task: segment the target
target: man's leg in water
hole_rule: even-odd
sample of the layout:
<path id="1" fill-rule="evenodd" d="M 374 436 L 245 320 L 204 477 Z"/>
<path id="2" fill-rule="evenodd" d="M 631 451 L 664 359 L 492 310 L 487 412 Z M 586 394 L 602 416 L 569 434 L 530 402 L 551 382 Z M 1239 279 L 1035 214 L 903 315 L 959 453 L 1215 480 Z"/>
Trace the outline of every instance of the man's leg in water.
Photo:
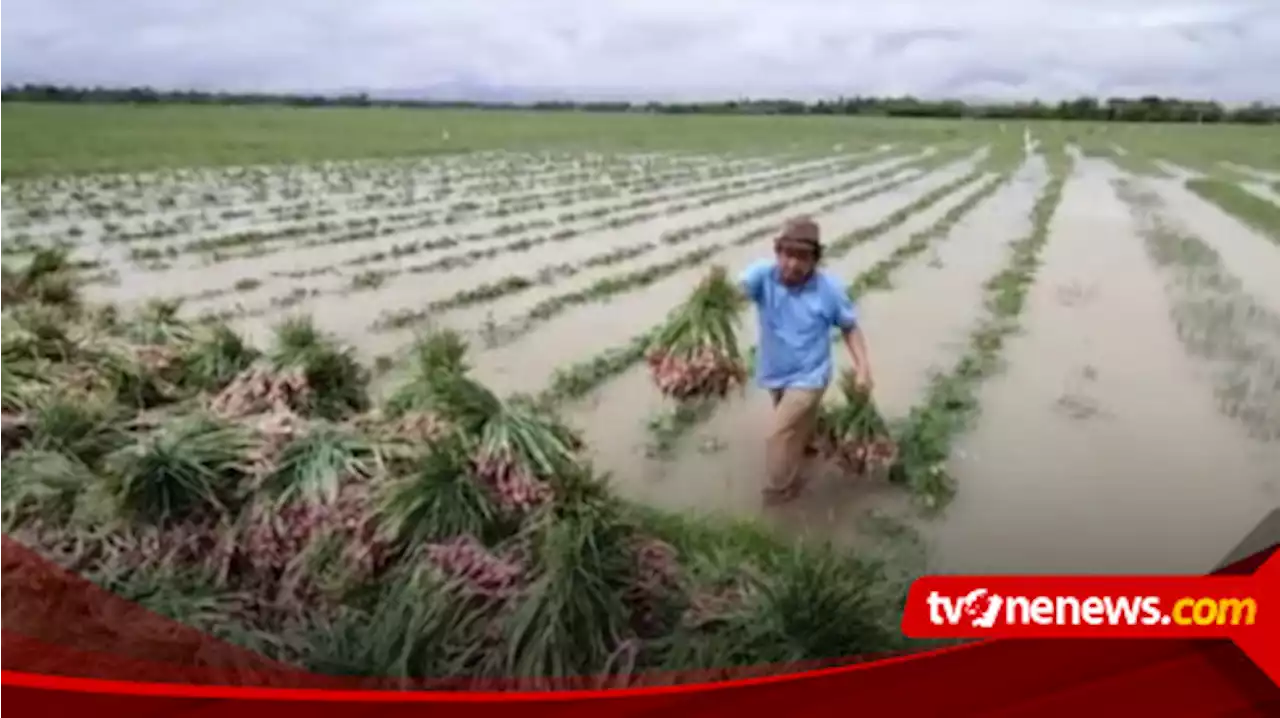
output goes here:
<path id="1" fill-rule="evenodd" d="M 797 389 L 773 390 L 771 396 L 774 403 L 774 417 L 772 430 L 766 444 L 766 465 L 770 483 L 765 491 L 766 497 L 772 500 L 785 500 L 793 497 L 801 486 L 802 474 L 806 452 L 811 440 L 817 414 L 824 390 Z"/>
<path id="2" fill-rule="evenodd" d="M 810 440 L 806 443 L 804 451 L 805 458 L 817 456 L 819 452 L 818 445 L 816 439 L 816 434 L 810 431 Z M 769 390 L 773 405 L 776 409 L 782 395 L 782 390 Z"/>

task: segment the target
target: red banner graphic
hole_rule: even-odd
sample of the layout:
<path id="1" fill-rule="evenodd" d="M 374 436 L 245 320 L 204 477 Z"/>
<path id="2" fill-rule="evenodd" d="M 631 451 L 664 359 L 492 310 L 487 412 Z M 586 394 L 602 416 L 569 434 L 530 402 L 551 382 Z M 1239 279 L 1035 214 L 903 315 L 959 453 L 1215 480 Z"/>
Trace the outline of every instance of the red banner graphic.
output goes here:
<path id="1" fill-rule="evenodd" d="M 245 716 L 303 712 L 310 716 L 419 714 L 428 704 L 435 715 L 620 715 L 650 713 L 721 715 L 768 711 L 849 710 L 906 712 L 915 715 L 1075 715 L 1086 711 L 1138 709 L 1160 715 L 1276 715 L 1280 707 L 1275 616 L 1280 560 L 1275 547 L 1210 577 L 926 577 L 912 587 L 903 630 L 914 636 L 992 637 L 957 647 L 804 672 L 704 683 L 596 691 L 566 690 L 539 693 L 366 690 L 360 680 L 320 676 L 248 656 L 211 638 L 201 643 L 188 628 L 118 606 L 112 609 L 126 631 L 137 627 L 145 636 L 96 636 L 85 627 L 86 607 L 102 599 L 69 596 L 23 609 L 23 593 L 5 584 L 2 695 L 21 713 L 121 715 L 189 713 Z M 38 636 L 14 633 L 16 609 L 50 617 Z M 165 644 L 165 635 L 185 647 L 156 655 L 147 647 Z M 6 565 L 24 551 L 5 541 Z"/>
<path id="2" fill-rule="evenodd" d="M 1135 577 L 1093 576 L 929 576 L 918 579 L 911 588 L 903 618 L 903 633 L 912 638 L 1219 638 L 1231 639 L 1276 681 L 1280 680 L 1280 560 L 1272 559 L 1251 576 L 1151 576 Z"/>
<path id="3" fill-rule="evenodd" d="M 1216 577 L 1206 578 L 1163 577 L 1155 578 L 1041 577 L 923 577 L 913 585 L 903 623 L 904 634 L 918 638 L 1050 637 L 1139 637 L 1234 638 L 1256 632 L 1277 631 L 1274 614 L 1259 610 L 1259 603 L 1270 604 L 1260 579 Z"/>

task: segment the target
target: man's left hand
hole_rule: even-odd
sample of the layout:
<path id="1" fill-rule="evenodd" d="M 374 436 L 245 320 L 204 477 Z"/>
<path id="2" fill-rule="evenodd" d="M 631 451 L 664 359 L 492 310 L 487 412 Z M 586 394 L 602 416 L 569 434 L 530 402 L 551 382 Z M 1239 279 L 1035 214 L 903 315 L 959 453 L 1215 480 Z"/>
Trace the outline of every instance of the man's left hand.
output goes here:
<path id="1" fill-rule="evenodd" d="M 855 384 L 861 391 L 870 393 L 873 388 L 873 380 L 870 372 L 867 368 L 859 366 L 855 368 L 854 373 Z"/>

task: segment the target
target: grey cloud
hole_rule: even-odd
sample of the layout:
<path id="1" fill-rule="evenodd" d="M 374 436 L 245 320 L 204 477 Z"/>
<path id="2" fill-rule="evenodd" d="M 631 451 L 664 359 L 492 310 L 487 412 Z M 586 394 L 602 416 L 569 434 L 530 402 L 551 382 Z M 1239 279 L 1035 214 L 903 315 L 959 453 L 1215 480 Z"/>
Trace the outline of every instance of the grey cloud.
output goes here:
<path id="1" fill-rule="evenodd" d="M 874 36 L 872 40 L 874 55 L 891 57 L 896 53 L 901 52 L 913 43 L 930 41 L 945 42 L 963 42 L 969 37 L 964 31 L 944 28 L 930 28 L 917 30 L 883 32 Z"/>
<path id="2" fill-rule="evenodd" d="M 840 0 L 480 0 L 471 1 L 349 0 L 8 0 L 0 30 L 4 81 L 290 91 L 351 89 L 522 88 L 523 92 L 668 98 L 848 94 L 911 94 L 925 96 L 1061 98 L 1079 94 L 1173 94 L 1236 101 L 1280 99 L 1280 4 L 1269 0 L 1012 0 L 905 0 L 893 3 Z"/>

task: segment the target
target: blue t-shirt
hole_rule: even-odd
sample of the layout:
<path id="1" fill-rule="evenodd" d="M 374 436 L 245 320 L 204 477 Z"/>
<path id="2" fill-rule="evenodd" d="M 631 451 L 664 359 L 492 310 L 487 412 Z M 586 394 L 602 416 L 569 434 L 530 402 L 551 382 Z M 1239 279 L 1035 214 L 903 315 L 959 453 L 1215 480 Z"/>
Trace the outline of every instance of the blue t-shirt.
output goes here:
<path id="1" fill-rule="evenodd" d="M 757 382 L 765 389 L 805 388 L 816 389 L 828 386 L 832 373 L 831 329 L 852 330 L 857 326 L 858 316 L 853 302 L 838 279 L 819 270 L 802 286 L 792 288 L 781 283 L 775 260 L 759 260 L 744 270 L 739 279 L 745 293 L 757 305 L 759 321 L 759 338 L 756 361 Z"/>

